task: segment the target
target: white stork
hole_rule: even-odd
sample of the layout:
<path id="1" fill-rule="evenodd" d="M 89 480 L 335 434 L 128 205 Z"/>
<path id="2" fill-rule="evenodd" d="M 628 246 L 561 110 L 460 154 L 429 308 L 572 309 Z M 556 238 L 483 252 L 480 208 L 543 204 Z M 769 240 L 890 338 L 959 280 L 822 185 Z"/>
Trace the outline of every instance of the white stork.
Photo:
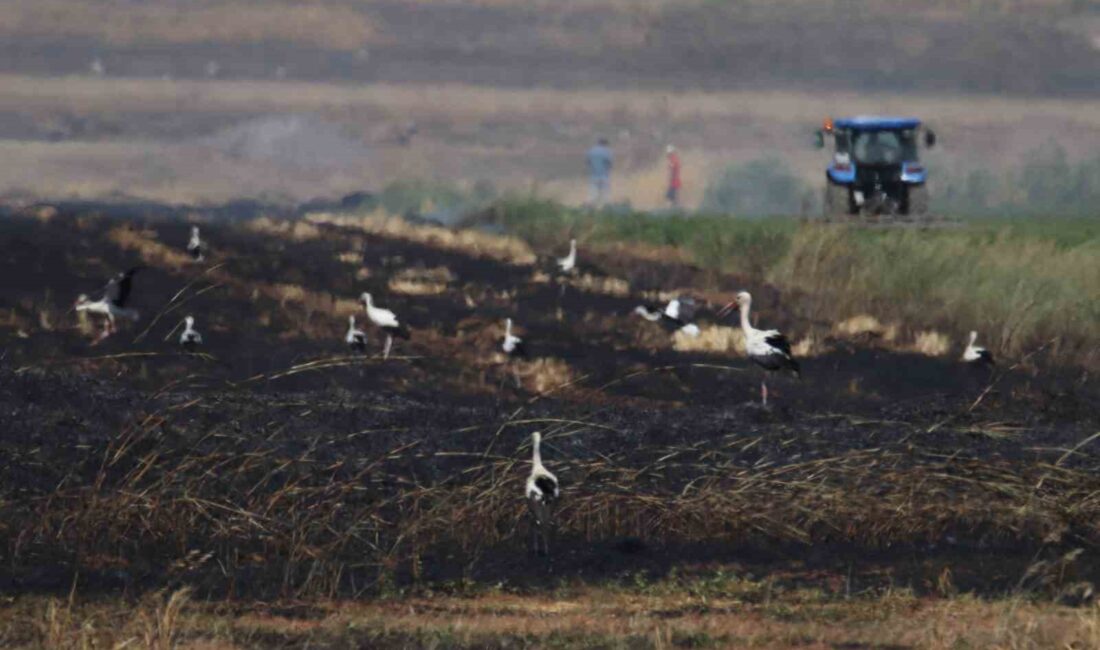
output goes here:
<path id="1" fill-rule="evenodd" d="M 202 336 L 194 327 L 194 317 L 189 315 L 185 317 L 185 328 L 181 335 L 179 340 L 180 346 L 184 348 L 187 352 L 194 352 L 203 342 Z"/>
<path id="2" fill-rule="evenodd" d="M 525 486 L 525 494 L 534 523 L 533 529 L 533 545 L 535 554 L 539 553 L 540 538 L 544 554 L 549 554 L 549 529 L 551 525 L 551 508 L 560 496 L 559 484 L 557 479 L 542 463 L 540 451 L 541 436 L 540 432 L 533 432 L 532 437 L 532 467 Z"/>
<path id="3" fill-rule="evenodd" d="M 571 273 L 576 269 L 577 247 L 576 239 L 571 239 L 569 253 L 565 257 L 556 259 L 556 264 L 561 273 Z"/>
<path id="4" fill-rule="evenodd" d="M 800 376 L 800 367 L 792 355 L 789 341 L 777 330 L 759 330 L 752 326 L 749 319 L 752 297 L 748 292 L 744 291 L 737 294 L 735 301 L 728 304 L 718 313 L 720 317 L 735 307 L 739 308 L 741 325 L 745 339 L 746 352 L 750 359 L 766 371 L 791 370 L 796 377 Z M 766 374 L 761 379 L 761 390 L 762 406 L 767 406 Z"/>
<path id="5" fill-rule="evenodd" d="M 519 358 L 527 359 L 528 355 L 526 347 L 522 339 L 512 333 L 512 318 L 507 318 L 505 322 L 505 333 L 501 343 L 501 349 L 511 362 Z M 517 369 L 515 365 L 511 365 L 512 374 L 517 390 L 523 386 Z M 503 388 L 504 378 L 503 373 L 498 389 Z"/>
<path id="6" fill-rule="evenodd" d="M 91 301 L 86 294 L 81 294 L 75 304 L 75 310 L 97 316 L 104 320 L 103 332 L 98 338 L 96 342 L 100 341 L 116 331 L 116 318 L 124 318 L 135 321 L 139 319 L 139 314 L 136 310 L 126 307 L 132 288 L 132 281 L 133 275 L 144 267 L 138 266 L 119 273 L 109 281 L 104 289 L 104 294 L 99 300 Z"/>
<path id="7" fill-rule="evenodd" d="M 191 235 L 186 249 L 193 261 L 202 262 L 204 259 L 205 246 L 200 237 L 199 227 L 196 225 L 191 226 Z"/>
<path id="8" fill-rule="evenodd" d="M 984 347 L 975 345 L 977 335 L 977 331 L 970 331 L 968 344 L 965 349 L 962 358 L 963 361 L 975 367 L 993 367 L 995 363 L 991 353 Z"/>
<path id="9" fill-rule="evenodd" d="M 345 341 L 351 350 L 356 353 L 365 353 L 368 339 L 366 334 L 363 330 L 356 328 L 356 320 L 354 315 L 349 315 L 349 325 L 347 333 L 345 337 Z"/>
<path id="10" fill-rule="evenodd" d="M 511 357 L 521 357 L 526 358 L 528 355 L 522 339 L 512 334 L 512 326 L 513 322 L 511 318 L 507 318 L 505 322 L 505 334 L 502 343 L 501 348 L 505 354 Z"/>
<path id="11" fill-rule="evenodd" d="M 682 331 L 689 336 L 695 337 L 699 335 L 700 331 L 697 325 L 692 322 L 695 314 L 695 301 L 689 297 L 679 297 L 673 299 L 663 308 L 651 303 L 637 306 L 633 312 L 651 322 L 660 322 L 669 332 Z"/>
<path id="12" fill-rule="evenodd" d="M 368 318 L 372 323 L 386 333 L 386 341 L 384 349 L 384 358 L 388 359 L 392 346 L 394 336 L 407 340 L 411 337 L 408 331 L 398 320 L 393 311 L 375 306 L 370 293 L 364 292 L 360 298 L 364 304 Z"/>

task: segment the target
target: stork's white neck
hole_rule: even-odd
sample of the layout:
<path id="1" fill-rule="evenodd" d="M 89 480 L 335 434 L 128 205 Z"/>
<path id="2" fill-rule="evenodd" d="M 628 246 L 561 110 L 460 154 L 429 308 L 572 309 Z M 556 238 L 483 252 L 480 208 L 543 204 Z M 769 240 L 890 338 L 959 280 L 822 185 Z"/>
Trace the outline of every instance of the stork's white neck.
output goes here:
<path id="1" fill-rule="evenodd" d="M 542 467 L 540 450 L 541 436 L 536 433 L 533 437 L 533 466 L 537 469 Z"/>
<path id="2" fill-rule="evenodd" d="M 189 329 L 193 329 L 194 318 L 188 315 L 185 319 L 186 329 L 191 330 Z"/>
<path id="3" fill-rule="evenodd" d="M 749 314 L 751 307 L 751 300 L 746 300 L 744 304 L 740 306 L 739 310 L 740 314 L 741 326 L 744 332 L 748 333 L 754 330 L 750 323 Z"/>
<path id="4" fill-rule="evenodd" d="M 509 317 L 509 319 L 506 319 L 506 331 L 505 336 L 507 337 L 511 337 L 512 333 L 512 321 Z"/>

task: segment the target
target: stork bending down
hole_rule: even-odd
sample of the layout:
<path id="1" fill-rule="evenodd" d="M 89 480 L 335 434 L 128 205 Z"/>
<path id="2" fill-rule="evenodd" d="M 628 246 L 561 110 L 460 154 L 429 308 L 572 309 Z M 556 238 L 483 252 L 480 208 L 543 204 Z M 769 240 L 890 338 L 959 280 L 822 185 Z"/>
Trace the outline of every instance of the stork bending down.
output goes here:
<path id="1" fill-rule="evenodd" d="M 194 317 L 189 315 L 185 319 L 185 328 L 179 339 L 180 345 L 188 352 L 194 352 L 197 348 L 203 342 L 201 334 L 194 328 Z"/>
<path id="2" fill-rule="evenodd" d="M 634 313 L 651 322 L 658 322 L 671 333 L 682 331 L 689 336 L 697 337 L 701 331 L 693 321 L 696 309 L 694 299 L 687 297 L 673 298 L 664 308 L 651 303 L 640 305 L 634 309 Z"/>
<path id="3" fill-rule="evenodd" d="M 99 300 L 91 301 L 86 294 L 81 294 L 75 304 L 75 310 L 96 316 L 103 320 L 103 331 L 96 340 L 97 343 L 116 331 L 116 319 L 120 317 L 135 321 L 139 319 L 139 312 L 126 306 L 132 290 L 132 282 L 133 274 L 145 267 L 137 266 L 118 274 L 110 280 L 105 287 L 103 295 Z"/>
<path id="4" fill-rule="evenodd" d="M 366 333 L 356 327 L 356 320 L 354 315 L 349 315 L 349 326 L 344 340 L 352 351 L 359 354 L 365 353 L 368 339 Z"/>

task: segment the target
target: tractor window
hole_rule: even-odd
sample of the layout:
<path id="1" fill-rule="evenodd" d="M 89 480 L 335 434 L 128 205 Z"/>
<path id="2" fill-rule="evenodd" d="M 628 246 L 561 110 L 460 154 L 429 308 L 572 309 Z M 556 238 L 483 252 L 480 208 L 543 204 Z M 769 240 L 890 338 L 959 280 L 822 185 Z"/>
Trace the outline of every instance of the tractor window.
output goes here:
<path id="1" fill-rule="evenodd" d="M 856 161 L 865 164 L 879 165 L 900 163 L 904 160 L 911 160 L 910 149 L 915 150 L 915 137 L 911 131 L 902 132 L 884 131 L 864 131 L 854 133 L 853 151 Z"/>
<path id="2" fill-rule="evenodd" d="M 850 131 L 844 130 L 846 131 L 837 131 L 835 137 L 835 147 L 836 153 L 850 153 L 850 145 L 851 135 Z"/>

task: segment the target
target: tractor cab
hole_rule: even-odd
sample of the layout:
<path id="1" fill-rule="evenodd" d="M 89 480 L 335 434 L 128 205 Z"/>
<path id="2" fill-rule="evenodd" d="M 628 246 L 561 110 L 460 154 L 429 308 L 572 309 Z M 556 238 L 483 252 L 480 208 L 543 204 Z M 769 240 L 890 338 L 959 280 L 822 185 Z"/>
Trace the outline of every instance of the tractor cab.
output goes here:
<path id="1" fill-rule="evenodd" d="M 834 120 L 826 119 L 822 129 L 817 132 L 817 147 L 824 148 L 828 137 L 834 140 L 834 153 L 826 171 L 825 217 L 844 220 L 854 215 L 869 217 L 924 216 L 927 212 L 927 171 L 919 157 L 919 142 L 929 148 L 935 145 L 936 137 L 933 131 L 923 128 L 920 121 L 914 118 L 861 116 Z"/>

